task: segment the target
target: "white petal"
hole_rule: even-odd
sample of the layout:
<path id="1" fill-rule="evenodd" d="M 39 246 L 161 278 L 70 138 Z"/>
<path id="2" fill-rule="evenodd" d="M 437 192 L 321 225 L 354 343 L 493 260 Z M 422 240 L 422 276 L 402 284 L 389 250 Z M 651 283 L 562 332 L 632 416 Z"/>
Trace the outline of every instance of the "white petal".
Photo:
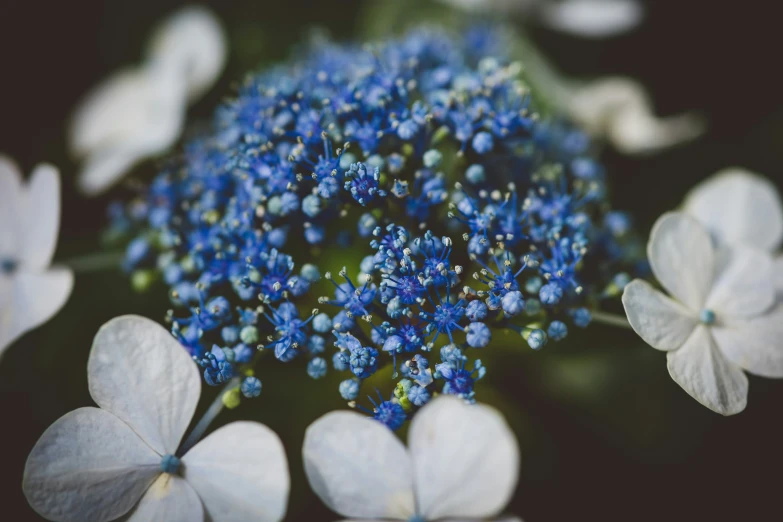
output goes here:
<path id="1" fill-rule="evenodd" d="M 783 241 L 783 205 L 775 185 L 765 178 L 739 168 L 730 168 L 722 171 L 695 187 L 686 198 L 684 210 L 703 223 L 718 240 L 729 245 L 745 245 L 771 251 L 779 247 Z"/>
<path id="2" fill-rule="evenodd" d="M 658 280 L 669 293 L 693 311 L 702 310 L 712 286 L 715 261 L 715 255 L 711 240 L 706 230 L 694 219 L 682 213 L 666 213 L 658 219 L 652 230 L 647 249 L 649 261 L 653 272 Z"/>
<path id="3" fill-rule="evenodd" d="M 104 409 L 113 413 L 126 422 L 160 455 L 175 454 L 180 441 L 192 417 L 200 395 L 200 378 L 196 366 L 184 348 L 158 323 L 142 317 L 128 315 L 113 319 L 101 327 L 94 340 L 88 363 L 88 376 L 90 393 L 97 404 Z"/>
<path id="4" fill-rule="evenodd" d="M 696 138 L 704 132 L 705 125 L 701 118 L 689 113 L 662 118 L 655 116 L 649 106 L 629 106 L 618 111 L 613 117 L 607 132 L 607 137 L 617 150 L 626 154 L 643 154 L 652 153 L 681 144 Z"/>
<path id="5" fill-rule="evenodd" d="M 642 21 L 644 13 L 642 5 L 637 0 L 565 0 L 556 2 L 544 2 L 541 9 L 541 15 L 544 22 L 552 28 L 586 38 L 605 38 L 615 36 L 633 29 Z"/>
<path id="6" fill-rule="evenodd" d="M 779 256 L 774 262 L 773 270 L 774 274 L 775 286 L 778 293 L 778 300 L 783 301 L 783 256 Z"/>
<path id="7" fill-rule="evenodd" d="M 516 438 L 501 415 L 495 409 L 482 405 L 468 405 L 456 397 L 442 396 L 432 401 L 418 412 L 410 426 L 409 442 L 419 514 L 429 521 L 446 517 L 467 518 L 486 518 L 495 516 L 502 511 L 510 500 L 517 484 L 520 456 Z"/>
<path id="8" fill-rule="evenodd" d="M 730 320 L 732 318 L 751 318 L 759 315 L 770 309 L 775 301 L 774 275 L 771 257 L 764 251 L 745 247 L 729 248 L 724 247 L 717 252 L 715 281 L 706 303 L 706 307 L 716 312 L 718 321 Z"/>
<path id="9" fill-rule="evenodd" d="M 159 154 L 167 150 L 175 143 L 182 131 L 185 115 L 185 96 L 183 79 L 175 75 L 173 71 L 167 70 L 159 66 L 150 66 L 145 69 L 143 75 L 144 83 L 137 87 L 143 90 L 133 102 L 133 121 L 129 121 L 122 133 L 111 136 L 89 151 L 86 163 L 78 179 L 79 188 L 88 195 L 94 195 L 104 191 L 120 180 L 123 175 L 140 161 Z"/>
<path id="10" fill-rule="evenodd" d="M 185 479 L 162 472 L 149 488 L 136 506 L 127 516 L 122 519 L 123 522 L 201 522 L 204 518 L 204 510 L 198 495 Z"/>
<path id="11" fill-rule="evenodd" d="M 670 375 L 685 391 L 700 403 L 710 409 L 723 415 L 731 415 L 741 412 L 746 406 L 748 387 L 748 379 L 739 367 L 724 357 L 715 342 L 707 326 L 699 325 L 682 348 L 667 353 L 667 364 Z"/>
<path id="12" fill-rule="evenodd" d="M 526 11 L 535 4 L 539 0 L 442 0 L 443 2 L 456 8 L 471 12 L 494 12 L 507 14 L 522 13 Z"/>
<path id="13" fill-rule="evenodd" d="M 306 432 L 303 448 L 304 467 L 311 487 L 326 505 L 342 516 L 375 519 L 407 519 L 414 514 L 413 478 L 410 460 L 404 446 L 390 430 L 380 423 L 354 412 L 337 411 L 324 415 L 309 426 Z"/>
<path id="14" fill-rule="evenodd" d="M 8 157 L 0 155 L 0 261 L 8 259 L 16 259 L 18 255 L 20 237 L 19 233 L 23 225 L 19 211 L 23 194 L 21 173 L 15 163 Z"/>
<path id="15" fill-rule="evenodd" d="M 681 347 L 691 334 L 698 322 L 694 314 L 680 304 L 656 290 L 647 282 L 637 279 L 628 284 L 625 288 L 622 300 L 629 322 L 636 333 L 646 342 L 653 347 L 660 350 L 673 350 Z"/>
<path id="16" fill-rule="evenodd" d="M 601 136 L 607 134 L 617 113 L 630 107 L 650 108 L 650 103 L 646 91 L 639 83 L 631 79 L 622 77 L 607 77 L 575 88 L 568 99 L 563 101 L 568 104 L 569 112 L 574 119 L 592 135 Z"/>
<path id="17" fill-rule="evenodd" d="M 55 315 L 67 301 L 73 287 L 73 273 L 68 269 L 54 268 L 40 273 L 15 272 L 11 278 L 0 275 L 0 357 L 8 346 L 25 333 L 43 324 Z"/>
<path id="18" fill-rule="evenodd" d="M 43 269 L 49 266 L 54 255 L 60 224 L 60 178 L 59 171 L 53 166 L 46 164 L 41 164 L 34 169 L 29 182 L 26 188 L 24 202 L 21 211 L 22 226 L 20 260 L 27 269 Z"/>
<path id="19" fill-rule="evenodd" d="M 197 99 L 207 91 L 215 82 L 224 68 L 227 54 L 227 45 L 226 38 L 220 23 L 213 13 L 203 7 L 189 6 L 175 13 L 158 29 L 153 38 L 150 53 L 150 59 L 178 71 L 185 76 L 188 94 L 191 100 Z"/>
<path id="20" fill-rule="evenodd" d="M 145 128 L 144 120 L 147 116 L 138 109 L 146 105 L 151 94 L 148 84 L 148 74 L 144 68 L 133 68 L 118 71 L 104 81 L 88 94 L 75 111 L 69 132 L 70 146 L 74 155 L 83 156 L 97 149 L 115 144 L 139 133 L 139 129 Z"/>
<path id="21" fill-rule="evenodd" d="M 207 515 L 216 522 L 241 522 L 245 521 L 272 522 L 282 520 L 286 512 L 290 483 L 288 467 L 284 448 L 278 436 L 264 425 L 252 422 L 234 422 L 217 430 L 196 445 L 183 456 L 184 477 L 197 492 L 203 503 Z"/>
<path id="22" fill-rule="evenodd" d="M 62 522 L 101 522 L 113 520 L 129 511 L 160 472 L 160 457 L 135 434 L 129 427 L 114 415 L 96 408 L 81 408 L 66 414 L 49 427 L 37 442 L 28 457 L 24 472 L 23 489 L 29 503 L 42 517 Z"/>
<path id="23" fill-rule="evenodd" d="M 779 378 L 783 377 L 783 304 L 779 304 L 776 308 L 764 315 L 744 322 L 713 327 L 712 332 L 718 346 L 725 356 L 737 365 L 753 374 L 766 377 Z"/>

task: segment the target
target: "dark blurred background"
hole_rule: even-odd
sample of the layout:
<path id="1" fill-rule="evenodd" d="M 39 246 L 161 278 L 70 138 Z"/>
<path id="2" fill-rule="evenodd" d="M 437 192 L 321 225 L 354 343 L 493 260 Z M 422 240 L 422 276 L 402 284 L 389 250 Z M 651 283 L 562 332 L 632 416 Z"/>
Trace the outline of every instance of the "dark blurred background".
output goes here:
<path id="1" fill-rule="evenodd" d="M 519 436 L 523 458 L 518 492 L 509 510 L 530 522 L 569 520 L 637 521 L 724 520 L 778 520 L 783 462 L 783 383 L 752 377 L 747 411 L 725 419 L 694 402 L 668 377 L 664 355 L 645 346 L 632 332 L 597 325 L 539 353 L 507 342 L 487 354 L 488 378 L 477 386 L 480 399 L 500 407 Z M 783 77 L 779 70 L 779 17 L 775 1 L 747 0 L 742 2 L 648 1 L 644 25 L 627 35 L 603 41 L 587 41 L 534 27 L 528 33 L 565 73 L 580 75 L 628 74 L 646 84 L 661 115 L 696 109 L 708 118 L 709 130 L 700 141 L 642 160 L 623 156 L 607 148 L 603 156 L 613 183 L 613 205 L 633 213 L 643 234 L 661 213 L 676 206 L 691 186 L 723 167 L 737 165 L 762 173 L 783 187 Z M 64 182 L 63 220 L 57 260 L 97 251 L 109 195 L 88 200 L 77 193 L 72 182 L 77 169 L 65 151 L 66 120 L 82 95 L 119 66 L 138 62 L 153 24 L 185 2 L 170 0 L 119 2 L 83 0 L 76 2 L 2 2 L 0 8 L 0 151 L 16 159 L 26 173 L 40 160 L 60 166 Z M 20 485 L 26 455 L 45 428 L 65 412 L 90 403 L 85 369 L 92 338 L 101 324 L 119 314 L 136 313 L 160 320 L 168 307 L 164 289 L 156 286 L 147 294 L 135 294 L 123 273 L 110 271 L 77 276 L 74 294 L 59 315 L 9 348 L 0 365 L 0 438 L 4 450 L 0 462 L 2 520 L 38 520 L 23 497 Z M 404 0 L 392 10 L 387 2 L 288 0 L 284 2 L 208 1 L 229 32 L 231 55 L 228 68 L 212 92 L 191 109 L 191 118 L 205 118 L 246 72 L 285 58 L 314 29 L 324 29 L 336 39 L 379 38 L 417 20 L 449 9 L 433 2 Z M 288 520 L 336 520 L 309 490 L 301 470 L 300 448 L 305 427 L 327 410 L 344 407 L 336 391 L 338 375 L 314 383 L 299 365 L 268 363 L 259 372 L 265 388 L 260 398 L 222 415 L 218 424 L 242 417 L 264 422 L 281 435 L 287 448 L 293 477 Z M 202 409 L 216 392 L 204 387 Z"/>

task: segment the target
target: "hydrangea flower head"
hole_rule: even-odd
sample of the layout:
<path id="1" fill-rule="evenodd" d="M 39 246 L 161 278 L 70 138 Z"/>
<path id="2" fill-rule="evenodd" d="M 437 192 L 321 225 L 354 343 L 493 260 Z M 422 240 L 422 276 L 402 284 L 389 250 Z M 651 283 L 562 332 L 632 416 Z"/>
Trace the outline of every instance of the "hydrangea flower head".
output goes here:
<path id="1" fill-rule="evenodd" d="M 603 169 L 592 159 L 587 137 L 567 123 L 538 114 L 533 96 L 519 75 L 521 67 L 495 51 L 503 45 L 474 46 L 474 37 L 458 38 L 438 30 L 420 29 L 394 40 L 361 47 L 324 44 L 271 71 L 247 77 L 234 98 L 217 109 L 211 133 L 196 138 L 158 174 L 145 195 L 114 217 L 114 228 L 144 242 L 129 249 L 125 267 L 132 273 L 161 273 L 176 307 L 169 316 L 173 331 L 202 367 L 208 384 L 222 383 L 230 371 L 237 375 L 257 360 L 247 350 L 271 350 L 279 361 L 300 364 L 317 380 L 332 370 L 346 374 L 338 393 L 354 402 L 365 380 L 390 363 L 407 419 L 438 391 L 474 400 L 474 385 L 487 371 L 474 354 L 492 347 L 493 331 L 507 328 L 519 334 L 520 347 L 542 348 L 553 323 L 553 341 L 565 338 L 569 324 L 586 325 L 582 308 L 609 284 L 625 258 L 626 229 L 607 218 Z M 398 426 L 399 411 L 390 405 L 387 425 Z M 483 28 L 485 39 L 497 38 Z"/>

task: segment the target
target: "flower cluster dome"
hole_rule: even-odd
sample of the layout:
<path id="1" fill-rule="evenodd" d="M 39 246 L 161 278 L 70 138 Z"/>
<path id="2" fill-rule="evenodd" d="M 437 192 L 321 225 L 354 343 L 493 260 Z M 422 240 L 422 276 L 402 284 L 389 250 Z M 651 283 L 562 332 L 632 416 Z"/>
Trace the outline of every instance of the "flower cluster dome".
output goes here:
<path id="1" fill-rule="evenodd" d="M 385 365 L 394 364 L 394 395 L 371 406 L 374 417 L 395 428 L 438 392 L 473 400 L 475 383 L 487 372 L 477 355 L 492 345 L 493 333 L 501 329 L 518 332 L 523 343 L 537 350 L 590 323 L 589 306 L 617 287 L 634 265 L 636 248 L 625 213 L 609 211 L 603 169 L 593 158 L 587 136 L 563 120 L 542 115 L 521 75 L 522 67 L 503 56 L 500 33 L 484 27 L 466 31 L 459 37 L 426 28 L 394 40 L 366 46 L 320 45 L 288 64 L 245 79 L 235 97 L 217 109 L 211 131 L 186 143 L 180 155 L 168 161 L 143 195 L 123 207 L 112 207 L 113 230 L 129 239 L 125 265 L 139 286 L 159 277 L 168 285 L 174 308 L 167 318 L 173 333 L 202 368 L 206 383 L 214 385 L 247 373 L 260 351 L 270 351 L 280 362 L 306 360 L 307 373 L 315 380 L 334 370 L 346 375 L 338 392 L 353 405 L 365 381 Z M 260 381 L 253 377 L 241 388 L 248 398 L 260 393 Z"/>

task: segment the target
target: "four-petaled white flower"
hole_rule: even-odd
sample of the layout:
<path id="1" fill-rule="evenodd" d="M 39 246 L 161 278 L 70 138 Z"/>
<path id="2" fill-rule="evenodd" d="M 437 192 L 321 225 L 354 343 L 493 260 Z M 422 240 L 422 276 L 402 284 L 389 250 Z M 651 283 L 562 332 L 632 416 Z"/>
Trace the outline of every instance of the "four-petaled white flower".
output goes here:
<path id="1" fill-rule="evenodd" d="M 28 183 L 24 184 L 19 168 L 8 158 L 0 155 L 0 358 L 8 346 L 20 336 L 50 319 L 67 301 L 73 286 L 73 273 L 68 269 L 50 267 L 56 246 L 60 219 L 60 180 L 57 168 L 43 163 L 35 168 Z"/>
<path id="2" fill-rule="evenodd" d="M 182 132 L 188 100 L 193 101 L 207 91 L 218 77 L 224 66 L 227 46 L 220 24 L 210 12 L 203 8 L 189 7 L 174 14 L 154 33 L 146 61 L 141 66 L 124 69 L 111 76 L 90 93 L 76 110 L 69 135 L 72 154 L 85 160 L 78 180 L 81 191 L 92 195 L 102 192 L 121 179 L 123 175 L 140 161 L 164 152 L 174 144 Z"/>
<path id="3" fill-rule="evenodd" d="M 342 516 L 365 520 L 398 520 L 419 522 L 458 519 L 467 522 L 494 517 L 506 506 L 514 491 L 518 479 L 519 451 L 516 439 L 500 414 L 490 407 L 479 405 L 468 405 L 454 397 L 442 396 L 433 400 L 416 415 L 410 425 L 408 450 L 387 426 L 354 412 L 342 411 L 329 413 L 313 423 L 306 432 L 303 450 L 305 470 L 312 488 L 325 504 Z"/>
<path id="4" fill-rule="evenodd" d="M 99 522 L 119 519 L 130 522 L 197 522 L 208 519 L 214 522 L 279 521 L 285 514 L 289 489 L 289 476 L 284 449 L 278 437 L 264 425 L 252 422 L 236 422 L 218 429 L 180 457 L 176 452 L 199 400 L 201 379 L 195 365 L 186 352 L 164 328 L 151 320 L 134 316 L 123 316 L 112 320 L 101 328 L 95 338 L 88 364 L 89 391 L 100 408 L 85 407 L 66 414 L 46 430 L 28 456 L 22 487 L 29 503 L 41 515 L 54 521 Z"/>
<path id="5" fill-rule="evenodd" d="M 648 245 L 648 257 L 654 275 L 674 299 L 658 291 L 645 281 L 635 280 L 626 286 L 622 300 L 631 326 L 650 346 L 667 352 L 668 367 L 671 377 L 701 404 L 723 415 L 737 414 L 746 407 L 748 381 L 743 371 L 766 377 L 783 377 L 783 324 L 780 313 L 780 305 L 774 309 L 776 298 L 773 283 L 773 269 L 771 257 L 755 248 L 715 246 L 705 227 L 685 213 L 668 213 L 661 217 L 654 226 Z"/>

